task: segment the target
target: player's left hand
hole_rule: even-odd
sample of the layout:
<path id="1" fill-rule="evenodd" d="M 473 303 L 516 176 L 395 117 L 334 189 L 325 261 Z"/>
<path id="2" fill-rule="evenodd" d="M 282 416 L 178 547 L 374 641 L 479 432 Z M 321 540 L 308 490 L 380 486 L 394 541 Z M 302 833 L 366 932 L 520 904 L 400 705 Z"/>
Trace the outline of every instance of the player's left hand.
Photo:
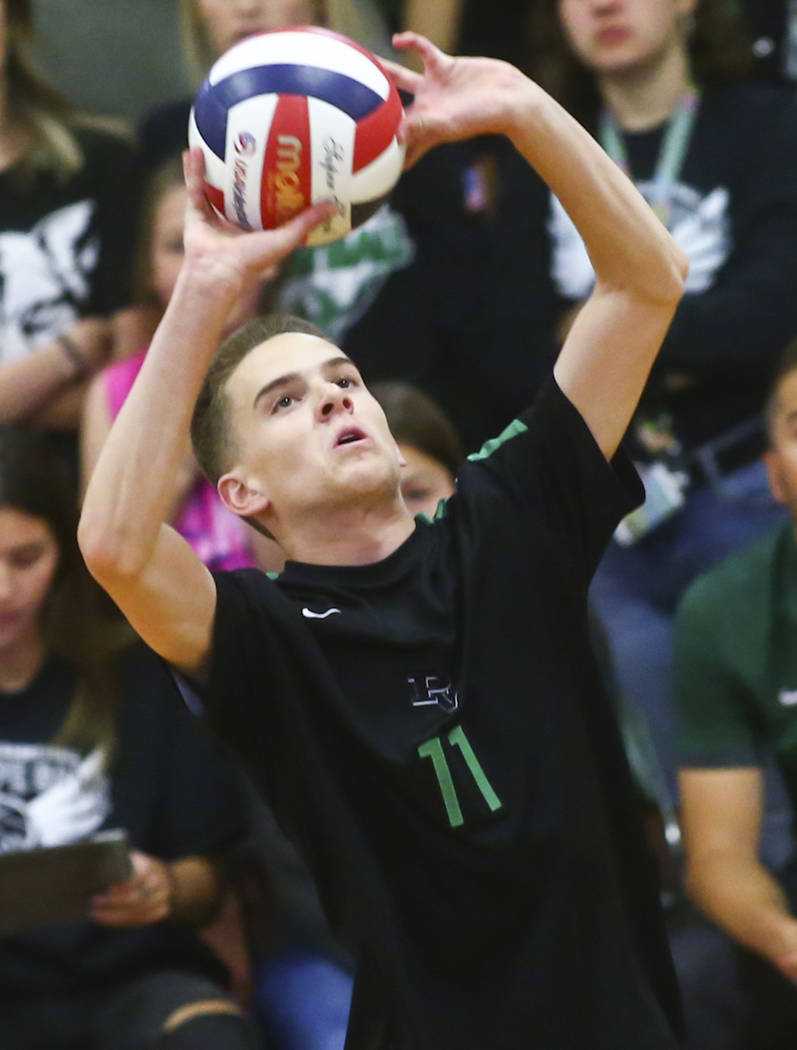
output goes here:
<path id="1" fill-rule="evenodd" d="M 152 924 L 168 917 L 171 912 L 172 900 L 172 886 L 165 861 L 134 850 L 131 854 L 134 873 L 128 880 L 112 885 L 103 893 L 95 895 L 92 901 L 90 916 L 93 921 L 108 926 L 132 927 Z"/>
<path id="2" fill-rule="evenodd" d="M 487 58 L 453 57 L 445 54 L 424 37 L 411 31 L 393 36 L 393 46 L 400 51 L 414 51 L 423 60 L 424 72 L 420 74 L 387 59 L 379 59 L 397 87 L 413 95 L 413 102 L 408 108 L 399 130 L 399 137 L 406 145 L 406 168 L 413 166 L 428 150 L 441 143 L 456 141 L 483 134 L 500 134 L 508 132 L 516 98 L 523 85 L 531 82 L 514 67 L 503 61 Z"/>

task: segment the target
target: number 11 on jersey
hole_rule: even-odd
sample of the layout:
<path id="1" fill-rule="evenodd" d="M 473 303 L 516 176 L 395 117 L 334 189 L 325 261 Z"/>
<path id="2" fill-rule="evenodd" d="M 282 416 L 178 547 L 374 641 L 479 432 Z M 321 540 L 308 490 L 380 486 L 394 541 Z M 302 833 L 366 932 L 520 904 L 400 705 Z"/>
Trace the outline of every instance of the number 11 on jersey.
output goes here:
<path id="1" fill-rule="evenodd" d="M 418 746 L 418 755 L 422 758 L 431 758 L 451 828 L 461 826 L 464 820 L 441 738 L 437 736 Z M 457 726 L 444 737 L 450 746 L 459 749 L 476 783 L 490 810 L 494 812 L 503 806 L 501 802 L 485 774 L 461 726 Z"/>

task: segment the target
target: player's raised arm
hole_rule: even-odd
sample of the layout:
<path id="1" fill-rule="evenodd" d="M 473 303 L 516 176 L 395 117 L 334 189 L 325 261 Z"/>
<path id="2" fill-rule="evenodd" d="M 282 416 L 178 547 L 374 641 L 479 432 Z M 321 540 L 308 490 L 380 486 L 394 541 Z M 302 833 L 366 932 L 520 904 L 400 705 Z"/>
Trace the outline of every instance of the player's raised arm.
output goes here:
<path id="1" fill-rule="evenodd" d="M 542 89 L 510 65 L 491 59 L 451 58 L 414 33 L 404 33 L 393 39 L 398 49 L 418 51 L 425 63 L 423 76 L 391 63 L 387 65 L 398 86 L 415 95 L 404 124 L 409 165 L 437 144 L 486 133 L 505 134 L 551 188 L 570 215 L 585 242 L 596 274 L 596 288 L 574 322 L 555 367 L 556 380 L 586 421 L 604 454 L 611 457 L 628 425 L 683 290 L 688 261 L 630 181 L 584 129 Z"/>
<path id="2" fill-rule="evenodd" d="M 146 642 L 174 665 L 189 671 L 199 670 L 208 654 L 215 607 L 215 587 L 211 575 L 186 542 L 164 522 L 170 508 L 195 401 L 210 360 L 215 351 L 234 302 L 249 279 L 278 262 L 303 240 L 309 230 L 331 212 L 330 204 L 314 206 L 278 230 L 244 234 L 214 214 L 202 195 L 203 161 L 199 150 L 187 154 L 185 167 L 189 198 L 185 230 L 185 257 L 178 282 L 139 375 L 104 444 L 86 492 L 78 538 L 88 568 L 116 602 Z"/>

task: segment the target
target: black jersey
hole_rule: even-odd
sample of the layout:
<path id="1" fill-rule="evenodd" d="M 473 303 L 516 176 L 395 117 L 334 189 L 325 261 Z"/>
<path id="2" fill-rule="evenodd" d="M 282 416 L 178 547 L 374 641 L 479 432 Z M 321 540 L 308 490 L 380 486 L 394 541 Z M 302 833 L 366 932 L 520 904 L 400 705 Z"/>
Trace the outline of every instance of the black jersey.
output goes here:
<path id="1" fill-rule="evenodd" d="M 347 1048 L 375 1050 L 662 1050 L 676 1046 L 667 1014 L 677 1027 L 677 1001 L 650 871 L 633 812 L 633 792 L 619 739 L 589 646 L 586 610 L 587 584 L 616 523 L 642 495 L 637 479 L 622 457 L 610 467 L 578 413 L 551 381 L 531 409 L 462 468 L 455 495 L 384 561 L 354 568 L 289 563 L 276 582 L 253 570 L 216 574 L 218 598 L 207 713 L 255 769 L 282 824 L 304 849 L 333 926 L 350 946 L 359 964 Z"/>

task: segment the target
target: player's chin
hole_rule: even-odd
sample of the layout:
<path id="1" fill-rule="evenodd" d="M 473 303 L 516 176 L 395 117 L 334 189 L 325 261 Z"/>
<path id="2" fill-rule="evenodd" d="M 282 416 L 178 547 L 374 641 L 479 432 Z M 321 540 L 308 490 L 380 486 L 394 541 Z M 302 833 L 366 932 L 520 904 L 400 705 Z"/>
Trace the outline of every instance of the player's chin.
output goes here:
<path id="1" fill-rule="evenodd" d="M 380 495 L 398 488 L 398 477 L 393 465 L 380 455 L 372 453 L 353 458 L 341 465 L 341 482 L 349 492 L 364 495 Z"/>

